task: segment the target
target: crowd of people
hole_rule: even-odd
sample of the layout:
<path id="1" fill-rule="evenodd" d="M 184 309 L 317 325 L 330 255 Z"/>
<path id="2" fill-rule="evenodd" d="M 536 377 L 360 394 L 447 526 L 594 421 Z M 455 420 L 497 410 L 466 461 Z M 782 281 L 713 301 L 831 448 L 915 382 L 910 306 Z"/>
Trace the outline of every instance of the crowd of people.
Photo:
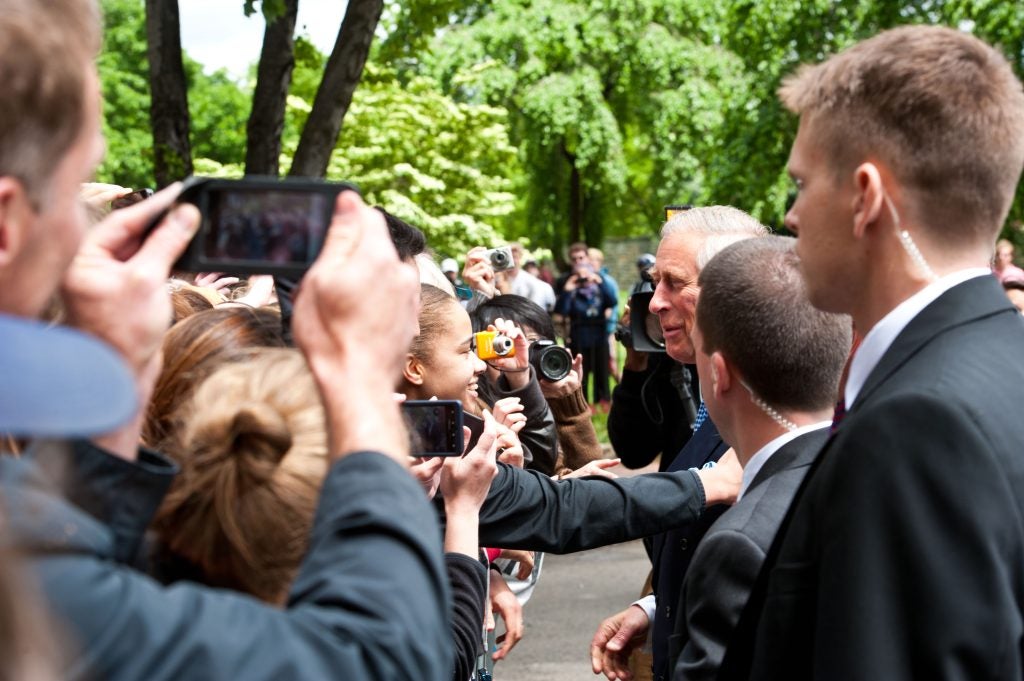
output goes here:
<path id="1" fill-rule="evenodd" d="M 784 221 L 796 238 L 775 235 L 737 206 L 696 207 L 673 214 L 662 227 L 656 255 L 640 257 L 646 309 L 626 312 L 656 319 L 664 353 L 631 347 L 610 391 L 620 291 L 597 249 L 573 243 L 566 273 L 550 281 L 529 267 L 519 243 L 498 254 L 482 246 L 437 265 L 422 232 L 347 190 L 338 195 L 321 252 L 299 282 L 258 274 L 248 279 L 171 271 L 200 226 L 199 209 L 176 200 L 179 184 L 114 211 L 109 203 L 131 191 L 85 184 L 104 154 L 95 60 L 102 26 L 93 0 L 0 0 L 0 66 L 8 86 L 0 119 L 0 679 L 486 679 L 523 635 L 521 610 L 541 575 L 544 552 L 568 553 L 644 537 L 651 557 L 650 593 L 597 625 L 589 652 L 592 671 L 612 679 L 1020 679 L 1024 674 L 1024 431 L 1014 407 L 1024 401 L 1024 321 L 1018 309 L 1024 281 L 1009 242 L 997 241 L 1024 166 L 1024 89 L 1000 53 L 967 33 L 924 25 L 889 30 L 786 78 L 779 96 L 801 121 L 787 166 L 798 193 Z M 453 456 L 415 456 L 402 401 L 458 401 L 466 417 L 465 448 Z M 660 456 L 660 472 L 616 478 L 593 425 L 589 401 L 608 413 L 609 438 L 623 463 L 640 468 Z M 566 370 L 556 378 L 539 370 L 530 353 L 566 338 Z M 478 333 L 505 337 L 515 353 L 484 354 Z M 494 640 L 493 613 L 504 619 L 505 639 Z"/>

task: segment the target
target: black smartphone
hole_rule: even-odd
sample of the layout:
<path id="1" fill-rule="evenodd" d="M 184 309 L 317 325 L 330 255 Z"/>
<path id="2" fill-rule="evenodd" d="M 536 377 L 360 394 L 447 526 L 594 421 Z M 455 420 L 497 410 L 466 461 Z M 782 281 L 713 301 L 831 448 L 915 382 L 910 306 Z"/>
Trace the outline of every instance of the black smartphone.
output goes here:
<path id="1" fill-rule="evenodd" d="M 422 457 L 445 456 L 461 456 L 464 450 L 463 411 L 461 402 L 457 400 L 413 400 L 403 402 L 401 406 L 406 419 L 411 438 L 411 449 L 413 456 Z"/>
<path id="2" fill-rule="evenodd" d="M 176 202 L 195 204 L 201 213 L 201 223 L 197 233 L 174 269 L 195 272 L 219 272 L 236 275 L 269 274 L 300 278 L 312 264 L 321 250 L 331 219 L 337 194 L 347 190 L 358 191 L 353 185 L 309 179 L 249 177 L 243 179 L 189 178 Z"/>
<path id="3" fill-rule="evenodd" d="M 476 445 L 479 438 L 482 434 L 485 426 L 484 420 L 468 412 L 463 412 L 463 423 L 470 431 L 470 436 L 469 441 L 466 447 L 466 451 L 472 450 Z"/>

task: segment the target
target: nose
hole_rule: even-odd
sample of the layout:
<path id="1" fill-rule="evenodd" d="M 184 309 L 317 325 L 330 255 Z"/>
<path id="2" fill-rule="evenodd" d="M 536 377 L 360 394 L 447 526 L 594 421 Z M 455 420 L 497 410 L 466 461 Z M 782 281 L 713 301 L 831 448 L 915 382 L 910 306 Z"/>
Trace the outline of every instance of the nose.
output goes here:
<path id="1" fill-rule="evenodd" d="M 663 282 L 659 282 L 656 286 L 652 297 L 649 303 L 649 311 L 653 314 L 658 314 L 662 311 L 668 310 L 670 306 L 664 289 L 665 285 Z"/>
<path id="2" fill-rule="evenodd" d="M 481 360 L 475 353 L 471 355 L 473 364 L 473 371 L 474 375 L 479 375 L 483 373 L 487 368 L 487 364 L 482 360 Z"/>
<path id="3" fill-rule="evenodd" d="M 799 234 L 798 222 L 794 211 L 795 205 L 787 211 L 784 220 L 784 224 L 787 229 L 795 235 Z"/>

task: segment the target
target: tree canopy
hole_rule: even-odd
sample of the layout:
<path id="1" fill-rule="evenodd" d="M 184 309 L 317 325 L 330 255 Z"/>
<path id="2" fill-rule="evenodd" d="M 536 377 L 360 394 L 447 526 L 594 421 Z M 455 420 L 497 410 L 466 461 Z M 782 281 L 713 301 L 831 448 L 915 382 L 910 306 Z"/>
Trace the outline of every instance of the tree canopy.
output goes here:
<path id="1" fill-rule="evenodd" d="M 782 78 L 801 63 L 816 61 L 884 28 L 911 22 L 938 23 L 965 29 L 1000 47 L 1024 77 L 1024 5 L 990 0 L 733 0 L 566 0 L 556 3 L 521 0 L 388 2 L 384 2 L 368 62 L 326 166 L 328 177 L 356 182 L 370 199 L 425 229 L 439 251 L 452 254 L 469 246 L 515 236 L 555 250 L 578 238 L 599 245 L 606 236 L 654 234 L 665 203 L 730 204 L 747 210 L 767 224 L 780 227 L 792 190 L 784 169 L 797 121 L 782 108 L 775 94 Z M 99 173 L 103 179 L 131 185 L 153 184 L 153 153 L 149 125 L 143 0 L 103 0 L 107 38 L 100 62 L 109 153 Z M 241 84 L 223 72 L 209 72 L 185 56 L 192 152 L 197 172 L 241 174 L 247 155 L 246 123 L 252 107 L 256 70 Z M 292 47 L 294 60 L 280 142 L 280 171 L 289 171 L 329 59 L 300 35 Z M 241 0 L 238 12 L 260 10 L 270 22 L 294 7 L 294 0 Z M 1008 222 L 1024 221 L 1024 192 L 1019 191 Z M 1020 243 L 1021 233 L 1007 230 Z"/>

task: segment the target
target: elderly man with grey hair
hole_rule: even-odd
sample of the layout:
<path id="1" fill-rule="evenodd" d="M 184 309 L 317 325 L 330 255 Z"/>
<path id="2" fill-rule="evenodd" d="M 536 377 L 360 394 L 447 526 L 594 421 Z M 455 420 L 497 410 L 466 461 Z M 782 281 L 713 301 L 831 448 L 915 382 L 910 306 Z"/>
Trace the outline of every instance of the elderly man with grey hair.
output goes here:
<path id="1" fill-rule="evenodd" d="M 652 276 L 656 287 L 650 303 L 650 313 L 657 314 L 664 333 L 667 355 L 677 362 L 691 365 L 696 361 L 691 337 L 699 292 L 698 278 L 703 268 L 719 251 L 740 240 L 766 236 L 767 229 L 744 211 L 726 206 L 694 208 L 674 215 L 663 227 Z M 633 649 L 644 642 L 653 623 L 652 642 L 655 678 L 668 678 L 668 639 L 680 614 L 675 611 L 682 583 L 694 550 L 703 535 L 724 509 L 720 508 L 705 513 L 700 519 L 684 527 L 654 537 L 652 556 L 654 593 L 601 623 L 590 646 L 594 673 L 604 672 L 613 678 Z M 671 464 L 669 471 L 701 467 L 718 460 L 728 448 L 702 405 L 698 412 L 693 435 Z"/>

